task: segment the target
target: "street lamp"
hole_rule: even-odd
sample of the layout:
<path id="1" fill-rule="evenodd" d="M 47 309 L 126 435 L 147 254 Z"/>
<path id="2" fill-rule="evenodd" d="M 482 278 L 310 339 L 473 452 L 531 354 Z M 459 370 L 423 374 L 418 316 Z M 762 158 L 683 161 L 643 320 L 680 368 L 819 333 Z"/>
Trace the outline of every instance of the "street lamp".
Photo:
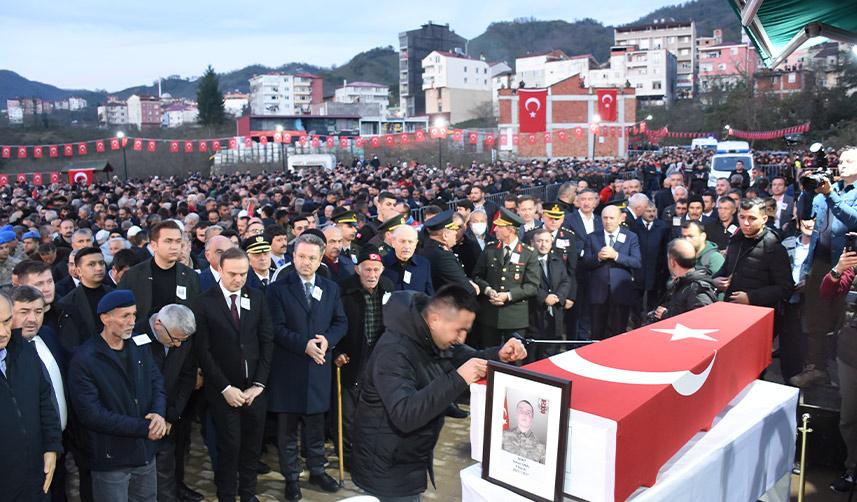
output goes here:
<path id="1" fill-rule="evenodd" d="M 282 167 L 284 174 L 286 170 L 286 160 L 287 150 L 284 146 L 284 140 L 283 135 L 284 127 L 280 124 L 276 125 L 276 130 L 280 135 L 280 155 L 282 163 Z"/>
<path id="2" fill-rule="evenodd" d="M 592 118 L 592 126 L 591 128 L 593 136 L 593 145 L 591 157 L 594 161 L 595 155 L 597 143 L 597 127 L 601 120 L 600 114 L 595 113 Z"/>
<path id="3" fill-rule="evenodd" d="M 443 117 L 439 117 L 434 120 L 433 124 L 436 129 L 438 129 L 438 149 L 439 161 L 438 166 L 441 170 L 443 169 L 442 162 L 442 141 L 443 139 L 440 134 L 440 129 L 446 126 L 447 122 Z"/>
<path id="4" fill-rule="evenodd" d="M 122 131 L 116 132 L 116 136 L 119 141 L 122 148 L 123 156 L 123 168 L 126 182 L 128 179 L 127 161 L 126 152 L 126 144 L 124 140 L 126 134 Z"/>

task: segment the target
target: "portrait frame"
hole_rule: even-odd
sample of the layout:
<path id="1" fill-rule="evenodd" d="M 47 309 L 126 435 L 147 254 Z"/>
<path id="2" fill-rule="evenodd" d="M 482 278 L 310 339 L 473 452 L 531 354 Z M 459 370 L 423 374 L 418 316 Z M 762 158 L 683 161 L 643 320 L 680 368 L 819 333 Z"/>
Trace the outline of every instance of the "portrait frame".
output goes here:
<path id="1" fill-rule="evenodd" d="M 504 363 L 489 361 L 488 366 L 482 461 L 482 478 L 525 497 L 542 502 L 558 502 L 563 499 L 571 392 L 571 381 L 539 373 Z M 522 420 L 527 419 L 525 432 L 521 433 L 516 420 L 513 424 L 512 418 L 520 406 Z M 509 443 L 515 448 L 509 448 L 505 441 L 518 439 L 516 434 L 524 434 L 524 443 Z M 522 448 L 530 447 L 531 453 L 521 452 Z M 508 402 L 511 396 L 516 402 Z"/>

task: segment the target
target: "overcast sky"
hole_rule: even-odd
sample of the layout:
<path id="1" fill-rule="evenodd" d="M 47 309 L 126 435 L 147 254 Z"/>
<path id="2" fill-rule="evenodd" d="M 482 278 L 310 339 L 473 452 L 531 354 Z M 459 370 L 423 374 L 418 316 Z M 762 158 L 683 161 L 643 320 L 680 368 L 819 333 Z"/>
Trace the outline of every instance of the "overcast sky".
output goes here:
<path id="1" fill-rule="evenodd" d="M 491 22 L 525 18 L 574 20 L 589 17 L 610 25 L 631 22 L 661 6 L 680 3 L 676 0 L 528 0 L 498 0 L 488 1 L 434 0 L 429 2 L 391 1 L 358 2 L 337 0 L 325 2 L 269 2 L 154 0 L 139 2 L 84 0 L 53 2 L 45 0 L 4 0 L 0 14 L 0 31 L 3 35 L 0 51 L 0 69 L 10 69 L 27 78 L 67 88 L 105 89 L 115 91 L 168 75 L 197 76 L 210 63 L 219 73 L 258 63 L 274 67 L 294 60 L 322 66 L 346 63 L 354 54 L 379 46 L 398 46 L 398 32 L 414 29 L 428 20 L 448 24 L 459 34 L 470 39 L 482 33 Z"/>

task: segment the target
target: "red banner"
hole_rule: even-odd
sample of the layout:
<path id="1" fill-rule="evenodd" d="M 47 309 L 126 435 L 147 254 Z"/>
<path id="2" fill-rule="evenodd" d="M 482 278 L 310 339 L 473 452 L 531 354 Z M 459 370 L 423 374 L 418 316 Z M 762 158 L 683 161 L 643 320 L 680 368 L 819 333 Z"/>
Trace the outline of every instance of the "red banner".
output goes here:
<path id="1" fill-rule="evenodd" d="M 179 151 L 179 145 L 178 141 L 171 141 L 170 143 L 170 147 L 169 149 L 171 153 L 178 153 Z"/>
<path id="2" fill-rule="evenodd" d="M 415 138 L 417 142 L 424 142 L 425 140 L 425 131 L 423 130 L 417 130 L 415 134 Z"/>
<path id="3" fill-rule="evenodd" d="M 78 149 L 78 155 L 87 155 L 88 151 L 88 148 L 86 143 L 79 143 L 78 146 L 77 151 Z"/>
<path id="4" fill-rule="evenodd" d="M 100 140 L 96 142 L 96 152 L 99 153 L 103 153 L 105 150 L 105 144 L 103 140 Z"/>
<path id="5" fill-rule="evenodd" d="M 39 186 L 43 185 L 43 178 L 41 173 L 34 173 L 33 178 L 33 184 L 37 186 Z"/>
<path id="6" fill-rule="evenodd" d="M 150 152 L 155 152 L 156 150 L 156 142 L 152 140 L 149 140 L 147 143 L 147 151 Z"/>
<path id="7" fill-rule="evenodd" d="M 547 89 L 518 89 L 517 93 L 518 97 L 518 107 L 519 129 L 520 133 L 527 133 L 542 132 L 546 130 L 547 116 Z"/>
<path id="8" fill-rule="evenodd" d="M 60 179 L 60 173 L 56 172 L 51 172 L 50 175 L 50 182 L 53 183 L 59 183 Z"/>
<path id="9" fill-rule="evenodd" d="M 598 102 L 598 113 L 602 122 L 612 122 L 616 121 L 618 116 L 617 89 L 600 89 L 596 91 Z"/>
<path id="10" fill-rule="evenodd" d="M 73 149 L 72 145 L 68 144 L 63 146 L 63 155 L 69 157 L 73 156 Z"/>
<path id="11" fill-rule="evenodd" d="M 132 149 L 135 151 L 142 151 L 143 147 L 143 141 L 140 139 L 134 139 L 132 145 Z"/>
<path id="12" fill-rule="evenodd" d="M 0 152 L 0 156 L 5 159 L 11 158 L 11 148 L 7 146 L 4 146 Z"/>
<path id="13" fill-rule="evenodd" d="M 41 146 L 35 146 L 33 150 L 33 157 L 37 159 L 38 159 L 42 158 L 43 154 L 43 147 Z"/>

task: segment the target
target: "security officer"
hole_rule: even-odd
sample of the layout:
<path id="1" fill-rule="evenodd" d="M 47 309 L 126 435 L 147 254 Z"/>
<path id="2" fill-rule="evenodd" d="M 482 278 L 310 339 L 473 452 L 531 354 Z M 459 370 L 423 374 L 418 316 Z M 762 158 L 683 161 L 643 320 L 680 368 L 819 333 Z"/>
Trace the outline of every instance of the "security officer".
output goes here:
<path id="1" fill-rule="evenodd" d="M 404 217 L 397 215 L 385 221 L 379 226 L 375 235 L 368 241 L 367 245 L 370 252 L 376 250 L 383 257 L 393 252 L 393 238 L 392 234 L 395 229 L 406 224 Z"/>
<path id="2" fill-rule="evenodd" d="M 545 455 L 546 449 L 545 444 L 539 441 L 531 429 L 534 418 L 534 409 L 531 403 L 525 400 L 517 402 L 516 411 L 517 418 L 516 427 L 503 432 L 502 449 L 508 452 L 543 464 L 545 461 Z"/>
<path id="3" fill-rule="evenodd" d="M 13 257 L 9 248 L 7 245 L 8 244 L 16 240 L 16 233 L 12 230 L 4 230 L 0 232 L 0 288 L 11 286 L 12 280 L 12 271 L 14 266 L 20 261 Z"/>
<path id="4" fill-rule="evenodd" d="M 453 210 L 447 210 L 426 221 L 424 225 L 429 237 L 420 252 L 430 263 L 432 284 L 436 291 L 445 285 L 452 283 L 460 285 L 475 295 L 479 295 L 479 287 L 468 278 L 461 263 L 456 255 L 450 250 L 455 244 L 459 227 L 453 220 Z"/>
<path id="5" fill-rule="evenodd" d="M 524 244 L 518 240 L 518 228 L 523 225 L 523 220 L 511 211 L 501 207 L 494 222 L 497 243 L 484 249 L 474 268 L 473 277 L 481 292 L 479 299 L 478 332 L 481 339 L 476 342 L 486 346 L 498 345 L 501 340 L 510 336 L 513 332 L 524 329 L 528 326 L 529 312 L 529 298 L 536 295 L 540 281 L 538 258 L 538 253 L 530 246 Z"/>
<path id="6" fill-rule="evenodd" d="M 358 220 L 355 212 L 340 206 L 335 208 L 331 216 L 331 219 L 343 233 L 343 242 L 341 255 L 352 260 L 355 265 L 358 263 L 358 258 L 361 253 L 361 248 L 356 242 L 357 226 Z"/>

